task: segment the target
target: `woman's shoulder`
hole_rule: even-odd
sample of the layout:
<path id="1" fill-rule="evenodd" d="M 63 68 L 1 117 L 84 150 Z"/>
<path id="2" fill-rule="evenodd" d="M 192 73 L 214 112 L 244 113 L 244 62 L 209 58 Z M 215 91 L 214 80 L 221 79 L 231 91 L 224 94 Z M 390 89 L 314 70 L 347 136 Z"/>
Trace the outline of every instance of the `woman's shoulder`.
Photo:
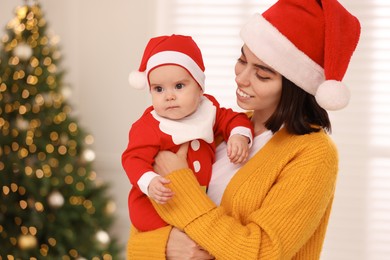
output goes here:
<path id="1" fill-rule="evenodd" d="M 337 148 L 334 142 L 330 136 L 326 131 L 322 129 L 317 132 L 313 132 L 308 134 L 300 135 L 296 135 L 288 133 L 286 129 L 281 129 L 274 135 L 276 143 L 279 145 L 287 146 L 291 149 L 295 149 L 300 150 L 304 149 L 306 150 L 327 153 L 337 153 Z"/>

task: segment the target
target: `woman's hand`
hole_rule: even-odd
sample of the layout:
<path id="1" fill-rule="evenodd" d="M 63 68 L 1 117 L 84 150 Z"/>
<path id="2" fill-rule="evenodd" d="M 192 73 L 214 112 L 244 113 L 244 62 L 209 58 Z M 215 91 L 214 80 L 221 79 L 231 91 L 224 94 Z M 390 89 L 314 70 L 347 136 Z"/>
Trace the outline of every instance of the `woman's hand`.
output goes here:
<path id="1" fill-rule="evenodd" d="M 186 144 L 181 145 L 177 153 L 175 153 L 168 151 L 160 151 L 156 157 L 155 156 L 154 171 L 163 177 L 176 170 L 188 168 L 187 157 L 188 147 L 189 143 L 184 143 Z"/>
<path id="2" fill-rule="evenodd" d="M 214 259 L 214 257 L 212 256 L 198 245 L 190 238 L 183 232 L 176 228 L 173 228 L 170 233 L 168 240 L 166 251 L 167 259 L 170 260 L 187 260 L 194 259 L 198 260 L 209 259 Z"/>

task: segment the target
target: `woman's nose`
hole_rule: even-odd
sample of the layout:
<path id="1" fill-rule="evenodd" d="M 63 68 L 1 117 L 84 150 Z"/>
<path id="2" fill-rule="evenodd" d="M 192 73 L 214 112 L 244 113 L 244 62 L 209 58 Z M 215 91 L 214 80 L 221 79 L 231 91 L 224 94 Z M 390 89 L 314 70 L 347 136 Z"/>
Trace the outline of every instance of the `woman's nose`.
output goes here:
<path id="1" fill-rule="evenodd" d="M 246 71 L 244 70 L 242 71 L 236 75 L 236 81 L 237 85 L 241 86 L 246 87 L 250 85 L 249 82 L 249 77 L 248 73 L 244 72 Z"/>
<path id="2" fill-rule="evenodd" d="M 237 84 L 238 85 L 243 87 L 248 86 L 250 85 L 249 76 L 249 70 L 247 69 L 243 69 L 239 71 L 236 71 L 236 75 L 235 80 Z"/>

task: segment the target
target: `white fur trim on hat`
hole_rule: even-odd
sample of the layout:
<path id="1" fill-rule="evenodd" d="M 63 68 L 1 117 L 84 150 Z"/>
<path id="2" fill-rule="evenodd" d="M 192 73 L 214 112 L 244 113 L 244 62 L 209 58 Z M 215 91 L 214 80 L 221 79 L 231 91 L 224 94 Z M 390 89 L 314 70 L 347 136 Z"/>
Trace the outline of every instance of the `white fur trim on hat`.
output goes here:
<path id="1" fill-rule="evenodd" d="M 349 90 L 342 82 L 334 80 L 327 80 L 319 85 L 318 89 L 315 95 L 316 100 L 319 105 L 323 108 L 327 110 L 339 110 L 347 106 L 350 98 L 350 94 Z"/>
<path id="2" fill-rule="evenodd" d="M 205 75 L 201 68 L 197 64 L 191 57 L 183 53 L 175 51 L 162 51 L 164 52 L 159 52 L 149 58 L 145 72 L 147 76 L 151 70 L 156 67 L 165 64 L 175 64 L 181 66 L 187 70 L 198 83 L 204 91 L 205 89 Z"/>
<path id="3" fill-rule="evenodd" d="M 136 89 L 144 89 L 148 85 L 146 76 L 145 72 L 135 71 L 131 71 L 133 72 L 130 72 L 128 80 L 131 87 L 135 88 Z"/>
<path id="4" fill-rule="evenodd" d="M 241 29 L 240 35 L 244 42 L 253 53 L 261 60 L 301 88 L 310 94 L 315 95 L 318 86 L 325 80 L 324 69 L 300 50 L 292 43 L 269 22 L 264 17 L 258 13 L 255 13 L 250 19 L 246 25 Z"/>

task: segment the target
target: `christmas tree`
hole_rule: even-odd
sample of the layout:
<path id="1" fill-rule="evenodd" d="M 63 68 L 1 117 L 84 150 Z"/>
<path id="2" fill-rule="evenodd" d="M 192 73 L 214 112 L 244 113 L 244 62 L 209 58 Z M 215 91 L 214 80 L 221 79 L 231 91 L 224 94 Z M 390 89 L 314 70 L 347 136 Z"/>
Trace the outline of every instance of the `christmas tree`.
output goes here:
<path id="1" fill-rule="evenodd" d="M 6 27 L 6 34 L 1 38 L 0 59 L 0 246 L 0 259 L 118 259 L 120 248 L 116 239 L 109 236 L 109 228 L 113 225 L 115 205 L 107 193 L 107 185 L 98 179 L 92 165 L 95 155 L 91 147 L 94 138 L 85 132 L 78 123 L 67 100 L 69 89 L 64 83 L 64 73 L 60 68 L 61 55 L 57 46 L 57 38 L 47 34 L 47 24 L 39 4 L 27 4 L 16 8 L 15 16 Z"/>

